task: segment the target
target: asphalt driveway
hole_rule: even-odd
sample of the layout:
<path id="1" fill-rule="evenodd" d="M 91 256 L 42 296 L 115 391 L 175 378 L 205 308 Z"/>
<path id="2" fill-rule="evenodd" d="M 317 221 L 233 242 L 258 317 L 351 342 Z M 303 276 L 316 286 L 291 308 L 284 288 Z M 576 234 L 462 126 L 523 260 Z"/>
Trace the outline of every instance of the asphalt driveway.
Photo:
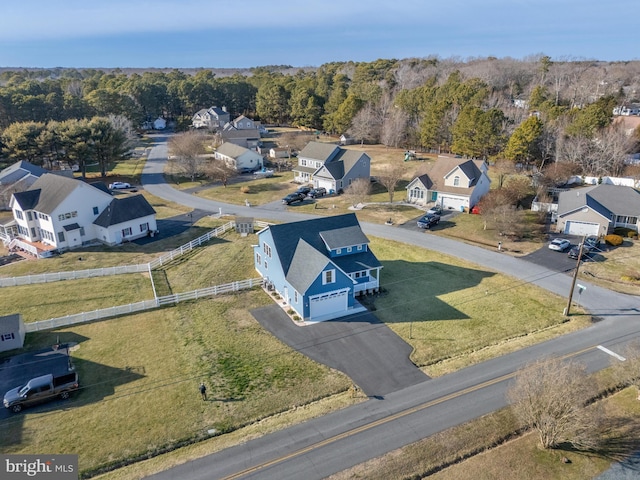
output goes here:
<path id="1" fill-rule="evenodd" d="M 295 325 L 285 312 L 276 305 L 254 309 L 252 314 L 264 328 L 295 350 L 318 362 L 345 373 L 366 394 L 371 397 L 382 397 L 387 394 L 430 379 L 408 359 L 413 349 L 369 311 L 335 320 L 303 326 Z"/>

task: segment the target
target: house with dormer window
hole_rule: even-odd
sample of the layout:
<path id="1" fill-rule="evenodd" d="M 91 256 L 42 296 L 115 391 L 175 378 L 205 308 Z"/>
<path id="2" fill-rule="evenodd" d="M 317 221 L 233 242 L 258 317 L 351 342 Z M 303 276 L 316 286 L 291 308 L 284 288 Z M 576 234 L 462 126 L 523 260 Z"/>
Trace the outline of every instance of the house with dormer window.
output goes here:
<path id="1" fill-rule="evenodd" d="M 414 178 L 407 186 L 407 202 L 419 205 L 426 205 L 432 203 L 438 204 L 444 209 L 468 210 L 474 207 L 478 202 L 490 189 L 490 180 L 487 174 L 488 169 L 486 163 L 481 160 L 468 160 L 451 157 L 439 157 L 428 173 Z"/>
<path id="2" fill-rule="evenodd" d="M 340 192 L 345 189 L 354 181 L 359 178 L 370 179 L 370 158 L 366 153 L 342 148 L 337 145 L 310 141 L 298 155 L 298 165 L 293 168 L 294 182 L 308 184 L 312 183 L 315 188 L 325 187 L 329 193 Z"/>
<path id="3" fill-rule="evenodd" d="M 329 320 L 364 311 L 356 297 L 363 294 L 379 291 L 379 277 L 382 266 L 369 247 L 369 240 L 362 231 L 355 213 L 269 226 L 258 233 L 258 244 L 254 246 L 254 265 L 268 289 L 277 292 L 286 308 L 294 310 L 302 320 L 314 322 Z"/>

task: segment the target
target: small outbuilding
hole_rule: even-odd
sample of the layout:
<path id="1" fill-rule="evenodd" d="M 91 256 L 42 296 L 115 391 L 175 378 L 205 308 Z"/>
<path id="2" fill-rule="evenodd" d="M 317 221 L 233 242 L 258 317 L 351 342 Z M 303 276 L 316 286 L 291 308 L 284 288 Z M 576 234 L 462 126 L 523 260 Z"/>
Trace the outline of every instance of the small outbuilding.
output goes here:
<path id="1" fill-rule="evenodd" d="M 26 331 L 25 325 L 21 315 L 19 314 L 14 314 L 0 317 L 0 352 L 21 348 L 23 347 Z"/>

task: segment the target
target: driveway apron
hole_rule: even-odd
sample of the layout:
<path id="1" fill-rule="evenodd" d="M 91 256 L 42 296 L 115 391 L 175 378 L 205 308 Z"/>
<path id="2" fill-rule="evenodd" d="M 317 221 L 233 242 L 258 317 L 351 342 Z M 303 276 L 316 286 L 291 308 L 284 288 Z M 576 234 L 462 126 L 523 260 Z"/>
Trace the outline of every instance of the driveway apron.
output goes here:
<path id="1" fill-rule="evenodd" d="M 430 379 L 408 359 L 413 349 L 376 317 L 368 312 L 353 315 L 339 319 L 301 326 L 295 324 L 280 307 L 273 305 L 253 310 L 252 314 L 264 328 L 295 350 L 318 362 L 345 373 L 366 394 L 371 397 L 382 397 L 387 394 Z"/>

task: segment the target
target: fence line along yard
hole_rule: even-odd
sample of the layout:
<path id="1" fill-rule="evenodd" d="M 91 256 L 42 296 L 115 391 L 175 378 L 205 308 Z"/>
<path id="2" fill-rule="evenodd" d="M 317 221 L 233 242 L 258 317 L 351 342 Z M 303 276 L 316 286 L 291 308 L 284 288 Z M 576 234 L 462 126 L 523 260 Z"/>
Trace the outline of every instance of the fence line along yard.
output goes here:
<path id="1" fill-rule="evenodd" d="M 138 264 L 134 265 L 109 267 L 63 272 L 36 274 L 16 277 L 4 278 L 0 278 L 0 287 L 6 287 L 17 286 L 41 283 L 47 283 L 65 280 L 71 280 L 122 274 L 149 272 L 148 264 Z"/>
<path id="2" fill-rule="evenodd" d="M 188 292 L 159 297 L 154 300 L 149 300 L 118 306 L 54 318 L 25 324 L 26 331 L 27 333 L 52 329 L 72 325 L 105 319 L 127 314 L 158 308 L 162 306 L 171 305 L 186 301 L 194 300 L 247 289 L 262 285 L 262 278 L 252 278 L 254 279 L 243 280 L 221 285 L 209 287 Z"/>
<path id="3" fill-rule="evenodd" d="M 235 222 L 231 221 L 171 251 L 148 263 L 142 264 L 100 268 L 65 272 L 46 273 L 6 278 L 0 278 L 0 287 L 6 287 L 27 285 L 31 284 L 55 282 L 65 280 L 70 280 L 113 275 L 135 273 L 144 273 L 159 267 L 215 238 L 235 228 Z M 254 225 L 259 228 L 264 228 L 270 224 L 266 222 L 259 221 L 255 221 Z"/>

